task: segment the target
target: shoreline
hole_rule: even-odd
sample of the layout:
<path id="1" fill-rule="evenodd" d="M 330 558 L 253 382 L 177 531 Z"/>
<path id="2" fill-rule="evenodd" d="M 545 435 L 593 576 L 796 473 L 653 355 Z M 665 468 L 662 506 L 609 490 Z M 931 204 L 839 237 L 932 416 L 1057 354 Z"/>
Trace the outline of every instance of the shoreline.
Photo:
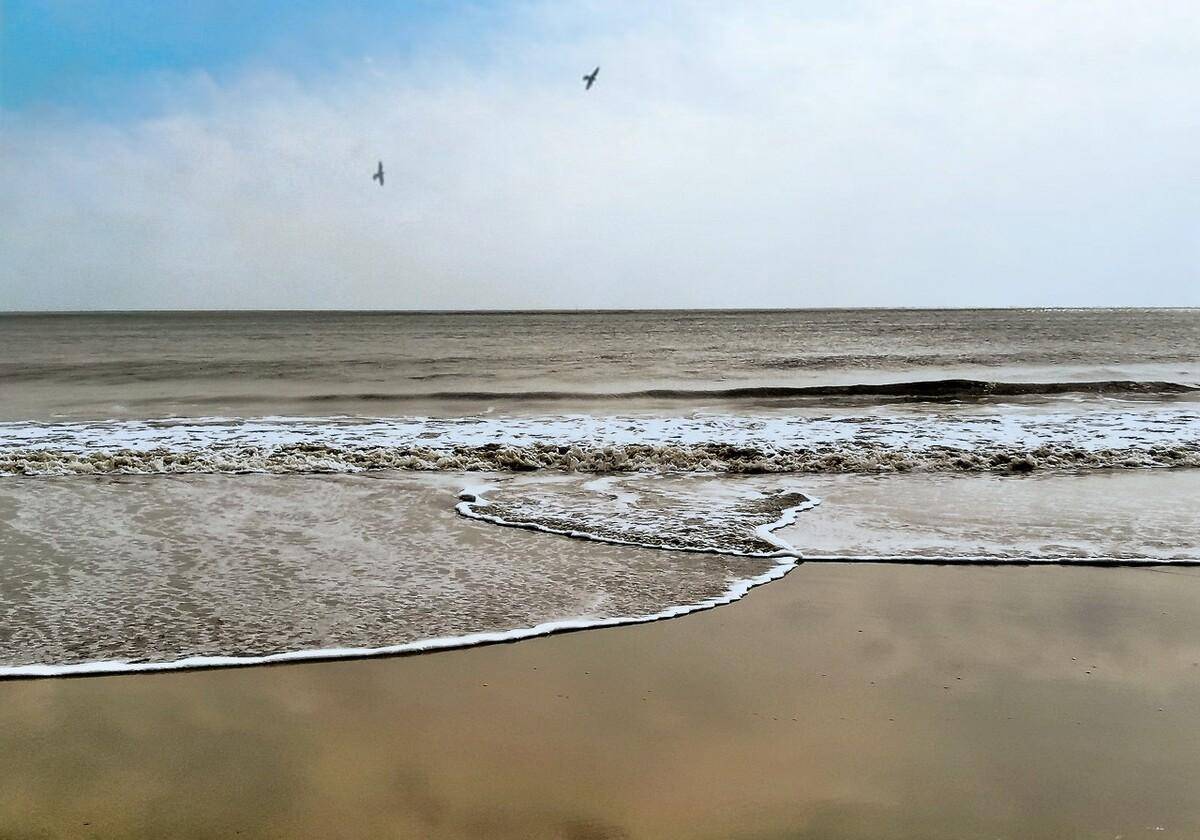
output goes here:
<path id="1" fill-rule="evenodd" d="M 890 566 L 976 568 L 998 568 L 1071 567 L 1101 569 L 1125 568 L 1162 571 L 1169 567 L 1200 568 L 1200 560 L 1176 560 L 1116 558 L 1092 558 L 1012 559 L 985 557 L 799 557 L 780 555 L 788 560 L 763 575 L 737 581 L 725 594 L 698 603 L 676 606 L 651 615 L 597 619 L 572 618 L 545 622 L 535 626 L 446 637 L 368 648 L 328 648 L 297 650 L 259 656 L 197 656 L 176 660 L 141 663 L 102 661 L 56 665 L 38 664 L 0 667 L 0 683 L 102 677 L 116 677 L 234 669 L 271 668 L 279 666 L 395 659 L 512 644 L 555 636 L 665 622 L 739 603 L 754 590 L 781 579 L 803 565 Z M 596 538 L 596 542 L 622 546 L 685 551 L 680 549 L 610 541 Z"/>

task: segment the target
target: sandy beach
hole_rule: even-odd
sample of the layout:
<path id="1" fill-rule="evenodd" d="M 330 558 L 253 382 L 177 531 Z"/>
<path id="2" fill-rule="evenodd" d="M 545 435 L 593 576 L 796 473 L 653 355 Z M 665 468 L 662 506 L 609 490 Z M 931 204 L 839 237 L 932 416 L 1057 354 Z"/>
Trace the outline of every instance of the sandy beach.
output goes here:
<path id="1" fill-rule="evenodd" d="M 929 838 L 1192 837 L 1200 835 L 1200 733 L 1200 572 L 1191 568 L 1163 569 L 897 567 L 869 564 L 807 564 L 734 605 L 669 621 L 412 657 L 228 670 L 0 683 L 0 824 L 3 837 L 564 837 Z"/>

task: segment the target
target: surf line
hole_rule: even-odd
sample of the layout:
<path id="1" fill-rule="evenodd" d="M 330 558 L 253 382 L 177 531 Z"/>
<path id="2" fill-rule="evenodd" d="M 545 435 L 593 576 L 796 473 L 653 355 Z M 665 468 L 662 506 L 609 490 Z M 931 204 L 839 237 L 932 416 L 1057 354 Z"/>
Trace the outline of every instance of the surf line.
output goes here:
<path id="1" fill-rule="evenodd" d="M 672 606 L 652 614 L 591 619 L 572 618 L 549 621 L 529 627 L 449 636 L 375 647 L 305 649 L 257 656 L 213 655 L 193 656 L 170 661 L 140 662 L 125 660 L 107 660 L 56 665 L 36 664 L 0 667 L 0 680 L 95 676 L 273 665 L 411 655 L 518 641 L 525 639 L 609 627 L 650 623 L 711 609 L 738 601 L 754 588 L 781 578 L 797 566 L 802 559 L 799 552 L 772 532 L 794 523 L 799 513 L 817 506 L 821 500 L 806 496 L 806 502 L 783 510 L 776 521 L 756 527 L 755 533 L 781 549 L 778 553 L 759 554 L 713 549 L 709 553 L 735 554 L 739 556 L 778 558 L 780 562 L 764 573 L 753 577 L 731 580 L 725 592 L 690 604 Z M 481 489 L 468 489 L 462 492 L 456 510 L 469 518 L 485 520 L 473 507 L 486 505 Z M 697 550 L 663 546 L 670 550 Z M 514 522 L 510 527 L 525 527 Z M 595 538 L 606 543 L 615 541 Z"/>

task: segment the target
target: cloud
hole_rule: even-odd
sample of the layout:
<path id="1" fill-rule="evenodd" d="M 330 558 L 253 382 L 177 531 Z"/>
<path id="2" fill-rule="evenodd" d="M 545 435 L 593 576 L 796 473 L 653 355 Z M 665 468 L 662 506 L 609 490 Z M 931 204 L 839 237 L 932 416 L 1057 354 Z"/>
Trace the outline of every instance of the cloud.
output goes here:
<path id="1" fill-rule="evenodd" d="M 0 308 L 448 308 L 907 305 L 1200 305 L 1199 125 L 1192 88 L 1200 72 L 1200 22 L 1185 2 L 976 3 L 924 0 L 911 4 L 693 4 L 528 4 L 479 42 L 450 49 L 444 40 L 398 58 L 378 52 L 315 81 L 257 69 L 220 83 L 200 73 L 171 80 L 155 117 L 114 122 L 9 112 L 0 131 Z M 597 87 L 585 95 L 578 77 L 597 63 L 603 66 Z M 389 172 L 382 190 L 368 178 L 380 158 Z"/>

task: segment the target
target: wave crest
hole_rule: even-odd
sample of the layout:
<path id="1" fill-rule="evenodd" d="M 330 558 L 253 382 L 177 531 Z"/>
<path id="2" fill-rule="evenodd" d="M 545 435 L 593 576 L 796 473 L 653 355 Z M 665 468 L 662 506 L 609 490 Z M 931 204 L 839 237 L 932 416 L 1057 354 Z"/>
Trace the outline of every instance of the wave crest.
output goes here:
<path id="1" fill-rule="evenodd" d="M 1128 397 L 1200 394 L 1200 386 L 1168 381 L 1119 380 L 1042 382 L 1009 382 L 969 379 L 940 379 L 864 384 L 796 386 L 752 385 L 723 388 L 652 388 L 622 391 L 552 390 L 480 390 L 337 392 L 307 394 L 302 396 L 272 395 L 271 402 L 296 405 L 355 402 L 376 403 L 573 403 L 639 401 L 674 403 L 714 401 L 723 402 L 778 400 L 941 401 L 1072 395 Z M 262 402 L 262 396 L 225 394 L 190 400 L 196 404 L 234 405 Z"/>

